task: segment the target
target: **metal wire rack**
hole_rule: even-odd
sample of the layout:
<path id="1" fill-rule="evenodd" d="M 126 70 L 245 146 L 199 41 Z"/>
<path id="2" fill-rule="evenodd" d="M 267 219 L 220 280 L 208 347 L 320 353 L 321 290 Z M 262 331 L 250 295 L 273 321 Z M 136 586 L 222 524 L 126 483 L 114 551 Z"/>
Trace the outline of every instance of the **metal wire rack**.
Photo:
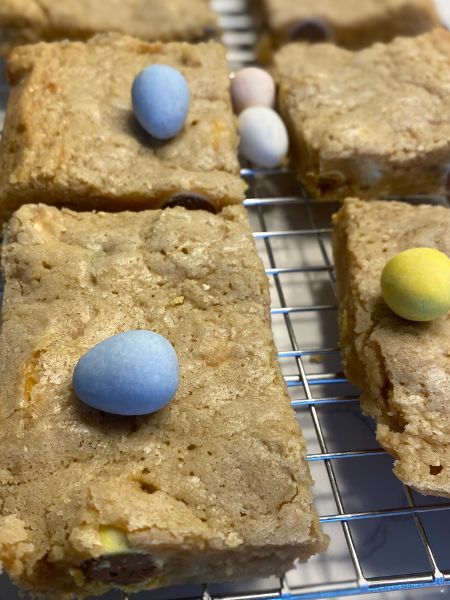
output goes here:
<path id="1" fill-rule="evenodd" d="M 339 359 L 334 275 L 330 247 L 330 217 L 337 205 L 315 204 L 309 200 L 306 192 L 289 169 L 264 170 L 243 168 L 242 173 L 250 187 L 246 202 L 258 250 L 271 280 L 273 329 L 279 352 L 278 356 L 291 396 L 292 402 L 308 444 L 308 460 L 316 483 L 315 496 L 321 523 L 331 538 L 329 553 L 291 570 L 281 580 L 273 577 L 256 581 L 175 588 L 140 594 L 141 600 L 300 600 L 338 597 L 394 590 L 433 588 L 437 591 L 450 590 L 450 544 L 446 538 L 450 528 L 450 502 L 444 499 L 420 496 L 401 484 L 392 474 L 392 460 L 376 442 L 372 423 L 359 411 L 358 392 L 345 380 Z M 246 0 L 212 0 L 221 17 L 231 68 L 237 68 L 255 61 L 254 45 L 256 38 Z M 0 600 L 16 600 L 16 591 L 0 577 Z M 0 76 L 0 131 L 6 92 Z M 118 598 L 113 592 L 108 598 Z"/>

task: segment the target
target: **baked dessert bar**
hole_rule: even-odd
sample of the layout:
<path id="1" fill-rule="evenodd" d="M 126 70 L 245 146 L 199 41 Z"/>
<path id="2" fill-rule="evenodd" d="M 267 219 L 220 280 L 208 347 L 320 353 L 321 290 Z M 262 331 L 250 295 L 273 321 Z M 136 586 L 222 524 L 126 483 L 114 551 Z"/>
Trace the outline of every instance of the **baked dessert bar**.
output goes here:
<path id="1" fill-rule="evenodd" d="M 352 382 L 362 389 L 361 403 L 363 411 L 376 419 L 378 440 L 395 458 L 395 474 L 406 484 L 424 494 L 450 496 L 450 363 L 449 359 L 450 315 L 442 317 L 428 323 L 406 321 L 391 312 L 382 299 L 380 289 L 380 276 L 386 262 L 399 252 L 414 247 L 432 247 L 450 255 L 450 209 L 427 205 L 413 206 L 405 203 L 384 201 L 364 202 L 358 199 L 348 199 L 334 218 L 334 248 L 336 267 L 341 347 L 346 374 Z"/>
<path id="2" fill-rule="evenodd" d="M 387 42 L 398 36 L 414 36 L 425 32 L 439 25 L 440 20 L 432 0 L 335 0 L 299 0 L 295 3 L 290 0 L 253 0 L 256 13 L 262 10 L 265 27 L 268 31 L 263 47 L 266 55 L 286 42 L 297 40 L 312 42 L 329 41 L 349 49 L 358 49 L 369 46 L 378 41 Z"/>
<path id="3" fill-rule="evenodd" d="M 131 35 L 147 41 L 197 41 L 220 34 L 216 16 L 210 7 L 208 0 L 124 0 L 56 0 L 2 0 L 0 7 L 0 30 L 3 35 L 2 51 L 6 52 L 14 46 L 42 41 L 52 41 L 66 39 L 85 40 L 96 33 L 113 31 Z"/>
<path id="4" fill-rule="evenodd" d="M 101 34 L 86 42 L 65 42 L 19 47 L 11 53 L 8 63 L 8 77 L 12 86 L 0 148 L 0 217 L 5 217 L 22 203 L 39 201 L 82 209 L 104 209 L 111 210 L 162 207 L 175 195 L 188 192 L 203 196 L 203 203 L 216 210 L 224 204 L 242 202 L 246 184 L 240 179 L 237 152 L 238 139 L 229 94 L 229 75 L 224 46 L 215 42 L 190 45 L 186 43 L 150 44 L 119 34 Z M 166 64 L 179 69 L 188 80 L 191 96 L 190 110 L 183 130 L 174 138 L 166 142 L 154 140 L 138 125 L 131 108 L 131 86 L 134 78 L 145 67 L 155 63 Z"/>
<path id="5" fill-rule="evenodd" d="M 342 199 L 350 195 L 366 198 L 390 195 L 442 194 L 448 191 L 450 156 L 450 97 L 447 91 L 450 84 L 450 33 L 441 28 L 415 38 L 398 38 L 388 45 L 377 44 L 356 54 L 328 44 L 313 45 L 295 44 L 286 46 L 276 55 L 274 71 L 280 85 L 279 107 L 289 129 L 294 153 L 293 162 L 313 196 L 321 200 Z"/>
<path id="6" fill-rule="evenodd" d="M 284 572 L 296 557 L 302 560 L 326 548 L 327 537 L 322 534 L 312 503 L 304 443 L 277 362 L 270 324 L 268 282 L 254 246 L 244 207 L 225 207 L 218 215 L 181 208 L 123 213 L 80 213 L 43 205 L 23 205 L 7 226 L 3 250 L 5 291 L 0 349 L 1 402 L 0 407 L 0 562 L 22 588 L 56 594 L 59 599 L 101 593 L 113 585 L 133 590 L 179 583 L 236 579 Z M 116 417 L 90 409 L 75 398 L 71 385 L 72 371 L 81 354 L 108 336 L 132 329 L 149 329 L 164 335 L 175 347 L 180 365 L 180 386 L 174 400 L 161 411 L 145 417 Z"/>

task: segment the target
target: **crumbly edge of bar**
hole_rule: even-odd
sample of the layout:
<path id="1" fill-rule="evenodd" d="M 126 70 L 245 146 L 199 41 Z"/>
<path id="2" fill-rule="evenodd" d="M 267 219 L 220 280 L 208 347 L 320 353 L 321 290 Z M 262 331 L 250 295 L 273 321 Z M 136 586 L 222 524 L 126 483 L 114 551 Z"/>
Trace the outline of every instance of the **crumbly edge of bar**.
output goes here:
<path id="1" fill-rule="evenodd" d="M 176 197 L 199 195 L 211 208 L 211 212 L 218 212 L 226 206 L 241 204 L 244 200 L 247 186 L 244 180 L 237 176 L 223 172 L 213 172 L 204 177 L 202 183 L 204 187 L 197 186 L 189 189 L 178 187 L 171 189 L 155 191 L 148 195 L 136 194 L 120 194 L 116 196 L 98 193 L 90 194 L 83 188 L 70 190 L 54 184 L 50 181 L 45 183 L 37 182 L 29 185 L 24 183 L 6 184 L 0 184 L 0 224 L 6 222 L 21 205 L 41 203 L 61 208 L 63 207 L 77 211 L 108 211 L 117 212 L 125 210 L 136 211 L 152 209 L 162 209 Z M 221 186 L 214 189 L 214 181 L 221 180 Z"/>

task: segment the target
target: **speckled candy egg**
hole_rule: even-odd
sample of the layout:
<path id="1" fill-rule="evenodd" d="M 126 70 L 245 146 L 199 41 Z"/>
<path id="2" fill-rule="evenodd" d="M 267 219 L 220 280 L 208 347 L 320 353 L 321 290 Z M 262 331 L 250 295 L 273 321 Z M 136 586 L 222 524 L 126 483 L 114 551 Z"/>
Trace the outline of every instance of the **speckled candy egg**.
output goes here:
<path id="1" fill-rule="evenodd" d="M 165 406 L 175 396 L 179 383 L 179 369 L 177 356 L 173 347 L 167 339 L 156 333 L 144 330 L 137 330 L 114 335 L 95 346 L 80 358 L 73 373 L 73 385 L 76 395 L 90 407 L 109 413 L 120 415 L 142 415 L 154 412 Z"/>
<path id="2" fill-rule="evenodd" d="M 189 86 L 184 76 L 177 70 L 169 66 L 156 64 L 146 68 L 135 78 L 132 88 L 132 101 L 134 113 L 141 126 L 153 137 L 162 140 L 170 139 L 176 136 L 182 129 L 188 115 L 190 99 Z"/>
<path id="3" fill-rule="evenodd" d="M 241 140 L 240 147 L 241 154 L 251 162 L 258 166 L 270 168 L 278 165 L 285 159 L 288 149 L 288 136 L 286 128 L 283 122 L 277 113 L 272 109 L 265 107 L 250 107 L 243 111 L 239 118 L 239 128 Z"/>
<path id="4" fill-rule="evenodd" d="M 275 99 L 275 84 L 271 75 L 262 69 L 255 67 L 248 67 L 237 72 L 231 82 L 231 95 L 235 112 L 239 113 L 249 107 L 258 106 L 273 107 Z"/>
<path id="5" fill-rule="evenodd" d="M 433 248 L 412 248 L 398 254 L 388 261 L 383 270 L 381 277 L 381 288 L 383 297 L 386 303 L 396 314 L 405 319 L 413 321 L 430 321 L 449 312 L 450 308 L 450 259 L 443 253 Z"/>

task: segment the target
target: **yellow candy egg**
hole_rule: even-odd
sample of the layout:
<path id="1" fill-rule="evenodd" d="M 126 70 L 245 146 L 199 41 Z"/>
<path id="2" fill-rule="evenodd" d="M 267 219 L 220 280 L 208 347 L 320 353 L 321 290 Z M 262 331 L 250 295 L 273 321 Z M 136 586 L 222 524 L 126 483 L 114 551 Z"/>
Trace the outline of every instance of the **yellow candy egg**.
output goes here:
<path id="1" fill-rule="evenodd" d="M 113 554 L 126 552 L 130 550 L 126 534 L 121 530 L 112 526 L 101 526 L 99 532 L 100 540 L 105 554 Z"/>
<path id="2" fill-rule="evenodd" d="M 449 312 L 450 308 L 450 259 L 443 253 L 433 248 L 412 248 L 398 254 L 388 261 L 383 270 L 381 277 L 381 289 L 383 298 L 390 309 L 402 318 L 413 321 L 430 321 Z"/>

